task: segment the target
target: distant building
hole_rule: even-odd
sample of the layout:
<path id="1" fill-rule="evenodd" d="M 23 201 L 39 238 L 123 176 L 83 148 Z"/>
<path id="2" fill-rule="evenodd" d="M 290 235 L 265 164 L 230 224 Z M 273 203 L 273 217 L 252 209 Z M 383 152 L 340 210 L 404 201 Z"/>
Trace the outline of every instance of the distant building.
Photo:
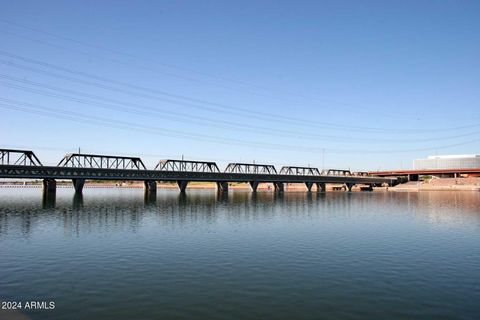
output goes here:
<path id="1" fill-rule="evenodd" d="M 417 170 L 432 169 L 450 169 L 473 168 L 480 168 L 480 155 L 444 155 L 440 156 L 430 156 L 426 159 L 415 159 L 413 162 L 413 168 Z"/>

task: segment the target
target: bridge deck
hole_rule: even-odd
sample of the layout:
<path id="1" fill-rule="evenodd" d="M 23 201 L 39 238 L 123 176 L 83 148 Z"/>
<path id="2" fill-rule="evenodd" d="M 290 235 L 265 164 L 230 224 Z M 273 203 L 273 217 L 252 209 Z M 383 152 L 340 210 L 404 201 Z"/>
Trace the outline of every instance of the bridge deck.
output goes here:
<path id="1" fill-rule="evenodd" d="M 181 180 L 190 181 L 223 182 L 251 182 L 253 181 L 261 183 L 265 182 L 278 183 L 335 183 L 358 184 L 379 184 L 384 183 L 393 184 L 396 179 L 390 178 L 379 177 L 327 175 L 302 175 L 268 174 L 235 173 L 221 172 L 197 172 L 175 171 L 143 170 L 106 169 L 92 168 L 77 168 L 67 167 L 45 166 L 5 165 L 0 165 L 0 178 L 54 179 L 79 179 L 102 180 L 136 180 L 177 181 Z"/>

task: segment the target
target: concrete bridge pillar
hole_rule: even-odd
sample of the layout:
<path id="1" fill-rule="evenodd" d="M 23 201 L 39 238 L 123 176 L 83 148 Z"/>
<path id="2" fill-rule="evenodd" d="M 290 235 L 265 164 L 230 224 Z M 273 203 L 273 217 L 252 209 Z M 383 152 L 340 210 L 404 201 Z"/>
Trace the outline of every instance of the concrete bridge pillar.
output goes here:
<path id="1" fill-rule="evenodd" d="M 46 194 L 55 194 L 56 192 L 56 180 L 54 179 L 44 179 L 43 182 L 43 193 Z"/>
<path id="2" fill-rule="evenodd" d="M 56 197 L 56 180 L 54 179 L 44 179 L 43 182 L 42 206 L 45 209 L 53 208 L 55 207 Z"/>
<path id="3" fill-rule="evenodd" d="M 75 191 L 76 194 L 81 194 L 85 183 L 85 179 L 72 179 L 73 184 Z"/>
<path id="4" fill-rule="evenodd" d="M 178 179 L 177 184 L 179 188 L 181 193 L 185 193 L 187 186 L 189 181 L 181 180 L 179 180 Z"/>
<path id="5" fill-rule="evenodd" d="M 75 193 L 73 199 L 72 203 L 72 207 L 75 209 L 79 209 L 83 208 L 84 203 L 83 200 L 83 195 L 80 193 Z"/>
<path id="6" fill-rule="evenodd" d="M 284 183 L 280 182 L 276 182 L 275 184 L 274 182 L 274 188 L 276 192 L 284 192 Z"/>
<path id="7" fill-rule="evenodd" d="M 49 193 L 43 192 L 42 199 L 42 208 L 45 209 L 50 209 L 55 207 L 56 201 L 56 194 L 54 193 Z"/>
<path id="8" fill-rule="evenodd" d="M 253 181 L 249 182 L 253 192 L 256 192 L 258 187 L 258 184 L 260 184 L 256 181 Z"/>
<path id="9" fill-rule="evenodd" d="M 220 192 L 228 192 L 228 182 L 219 182 L 215 183 L 217 184 L 217 191 Z"/>
<path id="10" fill-rule="evenodd" d="M 326 184 L 324 183 L 316 183 L 317 188 L 317 192 L 325 192 L 326 190 Z"/>
<path id="11" fill-rule="evenodd" d="M 355 184 L 349 183 L 347 183 L 346 186 L 348 191 L 351 192 L 354 185 Z"/>
<path id="12" fill-rule="evenodd" d="M 151 194 L 156 193 L 157 189 L 157 184 L 155 180 L 145 180 L 144 183 L 144 189 L 145 193 L 149 193 Z"/>
<path id="13" fill-rule="evenodd" d="M 308 192 L 312 192 L 311 191 L 313 184 L 312 182 L 306 182 L 305 184 L 308 190 Z"/>
<path id="14" fill-rule="evenodd" d="M 156 203 L 157 197 L 157 193 L 155 192 L 149 192 L 146 190 L 145 189 L 144 196 L 144 204 L 147 205 L 151 205 Z"/>
<path id="15" fill-rule="evenodd" d="M 373 191 L 373 184 L 371 184 L 366 187 L 361 188 L 361 191 Z"/>
<path id="16" fill-rule="evenodd" d="M 417 174 L 409 174 L 408 177 L 408 181 L 419 181 L 419 175 Z"/>

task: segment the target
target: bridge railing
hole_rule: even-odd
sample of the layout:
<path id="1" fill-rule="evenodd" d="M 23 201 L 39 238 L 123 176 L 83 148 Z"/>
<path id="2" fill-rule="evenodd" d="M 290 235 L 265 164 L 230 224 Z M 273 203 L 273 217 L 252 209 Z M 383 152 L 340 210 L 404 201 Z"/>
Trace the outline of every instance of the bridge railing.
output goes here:
<path id="1" fill-rule="evenodd" d="M 136 157 L 113 156 L 105 155 L 85 154 L 71 153 L 65 155 L 63 159 L 59 162 L 58 166 L 68 167 L 83 168 L 109 169 L 138 170 L 147 170 L 143 162 L 140 158 Z"/>
<path id="2" fill-rule="evenodd" d="M 292 175 L 316 176 L 320 175 L 320 172 L 318 168 L 304 167 L 288 166 L 284 166 L 280 169 L 279 174 Z"/>
<path id="3" fill-rule="evenodd" d="M 172 171 L 193 172 L 220 172 L 219 168 L 215 162 L 194 161 L 182 160 L 176 160 L 168 159 L 166 160 L 161 160 L 156 166 L 153 170 L 168 171 Z"/>
<path id="4" fill-rule="evenodd" d="M 225 173 L 232 173 L 255 174 L 277 174 L 277 172 L 274 166 L 272 165 L 259 164 L 239 163 L 229 163 L 225 170 Z"/>
<path id="5" fill-rule="evenodd" d="M 42 166 L 42 164 L 33 152 L 34 151 L 26 150 L 4 149 L 0 149 L 0 165 L 14 165 L 37 166 Z"/>
<path id="6" fill-rule="evenodd" d="M 345 176 L 352 176 L 352 174 L 350 170 L 336 169 L 327 169 L 329 170 L 324 170 L 322 171 L 322 175 Z"/>
<path id="7" fill-rule="evenodd" d="M 370 176 L 369 172 L 353 172 L 352 175 L 356 176 L 365 177 Z"/>

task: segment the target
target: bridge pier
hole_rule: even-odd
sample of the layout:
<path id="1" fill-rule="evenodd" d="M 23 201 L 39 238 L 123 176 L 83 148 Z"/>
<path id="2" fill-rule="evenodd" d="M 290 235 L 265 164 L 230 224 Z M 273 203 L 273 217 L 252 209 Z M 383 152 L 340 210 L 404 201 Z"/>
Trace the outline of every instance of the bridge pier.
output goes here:
<path id="1" fill-rule="evenodd" d="M 274 188 L 276 192 L 284 192 L 284 183 L 280 182 L 276 182 L 275 184 L 274 182 Z"/>
<path id="2" fill-rule="evenodd" d="M 157 199 L 157 193 L 152 191 L 149 191 L 145 190 L 144 195 L 144 204 L 147 205 L 155 204 Z"/>
<path id="3" fill-rule="evenodd" d="M 351 192 L 354 185 L 355 184 L 349 183 L 347 183 L 346 186 L 348 191 Z"/>
<path id="4" fill-rule="evenodd" d="M 83 200 L 83 196 L 82 193 L 75 193 L 73 197 L 72 204 L 72 208 L 76 209 L 80 209 L 83 208 L 83 204 L 84 204 Z"/>
<path id="5" fill-rule="evenodd" d="M 408 177 L 408 181 L 419 181 L 419 175 L 417 174 L 409 174 Z"/>
<path id="6" fill-rule="evenodd" d="M 220 192 L 228 192 L 228 182 L 218 182 L 216 183 L 217 187 L 217 191 Z"/>
<path id="7" fill-rule="evenodd" d="M 85 183 L 85 179 L 72 179 L 73 184 L 75 191 L 76 194 L 81 194 Z"/>
<path id="8" fill-rule="evenodd" d="M 373 191 L 374 184 L 373 186 L 373 184 L 369 184 L 369 185 L 365 187 L 361 187 L 360 190 L 363 191 Z"/>
<path id="9" fill-rule="evenodd" d="M 312 192 L 311 191 L 313 184 L 312 182 L 305 182 L 305 184 L 308 190 L 308 192 Z"/>
<path id="10" fill-rule="evenodd" d="M 44 179 L 43 182 L 42 204 L 42 208 L 46 209 L 55 207 L 56 197 L 56 180 L 54 179 Z"/>
<path id="11" fill-rule="evenodd" d="M 326 190 L 326 184 L 324 183 L 316 183 L 317 188 L 317 192 L 325 192 Z"/>
<path id="12" fill-rule="evenodd" d="M 187 186 L 189 181 L 181 180 L 179 180 L 178 179 L 177 184 L 179 188 L 181 193 L 185 193 Z"/>
<path id="13" fill-rule="evenodd" d="M 42 199 L 42 208 L 45 209 L 50 209 L 55 207 L 56 201 L 56 194 L 54 193 L 49 193 L 43 192 Z"/>
<path id="14" fill-rule="evenodd" d="M 144 183 L 144 190 L 145 194 L 152 194 L 156 193 L 157 189 L 157 184 L 155 180 L 145 180 Z"/>
<path id="15" fill-rule="evenodd" d="M 56 192 L 56 180 L 54 179 L 44 179 L 43 182 L 43 193 L 48 195 L 49 194 L 55 194 Z"/>
<path id="16" fill-rule="evenodd" d="M 251 181 L 249 182 L 253 192 L 256 192 L 258 187 L 258 184 L 260 184 L 256 181 Z"/>

